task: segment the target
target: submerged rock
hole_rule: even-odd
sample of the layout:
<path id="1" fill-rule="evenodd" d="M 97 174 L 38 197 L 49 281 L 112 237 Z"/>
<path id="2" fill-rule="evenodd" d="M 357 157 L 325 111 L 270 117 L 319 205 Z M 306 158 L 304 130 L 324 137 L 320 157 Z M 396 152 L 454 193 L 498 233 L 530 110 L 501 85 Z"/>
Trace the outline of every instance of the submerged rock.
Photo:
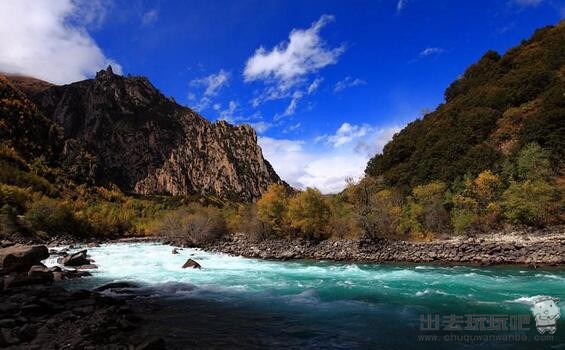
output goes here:
<path id="1" fill-rule="evenodd" d="M 178 248 L 173 248 L 172 250 L 172 254 L 179 254 L 178 250 L 176 249 Z"/>
<path id="2" fill-rule="evenodd" d="M 95 292 L 100 292 L 111 289 L 124 289 L 139 288 L 138 284 L 131 282 L 123 281 L 121 282 L 113 282 L 105 284 L 94 289 Z"/>
<path id="3" fill-rule="evenodd" d="M 194 260 L 189 258 L 184 264 L 182 267 L 182 268 L 186 268 L 201 269 L 201 265 L 197 262 Z"/>

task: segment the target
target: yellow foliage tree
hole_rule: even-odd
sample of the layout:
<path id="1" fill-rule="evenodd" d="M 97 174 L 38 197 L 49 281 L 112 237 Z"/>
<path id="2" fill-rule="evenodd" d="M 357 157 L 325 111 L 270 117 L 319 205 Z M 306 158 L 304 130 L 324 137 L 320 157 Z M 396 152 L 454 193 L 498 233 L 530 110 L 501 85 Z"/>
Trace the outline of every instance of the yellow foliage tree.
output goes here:
<path id="1" fill-rule="evenodd" d="M 286 188 L 280 184 L 272 184 L 257 202 L 257 213 L 260 220 L 271 226 L 274 232 L 278 233 L 282 233 L 285 225 L 285 221 L 288 209 L 288 196 Z"/>
<path id="2" fill-rule="evenodd" d="M 329 203 L 319 190 L 312 188 L 307 188 L 305 192 L 300 193 L 292 198 L 289 203 L 288 218 L 292 227 L 299 230 L 304 235 L 309 238 L 321 239 L 326 238 L 330 232 L 328 225 L 331 215 L 331 211 Z"/>

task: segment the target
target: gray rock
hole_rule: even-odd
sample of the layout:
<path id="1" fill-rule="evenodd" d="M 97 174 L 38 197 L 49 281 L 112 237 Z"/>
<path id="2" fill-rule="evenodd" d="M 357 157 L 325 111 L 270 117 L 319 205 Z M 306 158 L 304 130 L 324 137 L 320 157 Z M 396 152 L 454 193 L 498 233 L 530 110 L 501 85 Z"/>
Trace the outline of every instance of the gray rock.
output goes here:
<path id="1" fill-rule="evenodd" d="M 58 259 L 57 262 L 66 266 L 77 266 L 86 265 L 90 264 L 91 261 L 87 258 L 87 250 L 83 250 L 76 252 L 65 257 L 63 257 Z"/>
<path id="2" fill-rule="evenodd" d="M 183 265 L 182 268 L 186 268 L 201 269 L 201 265 L 197 262 L 194 260 L 189 258 Z"/>
<path id="3" fill-rule="evenodd" d="M 49 257 L 49 253 L 46 246 L 30 246 L 17 244 L 4 248 L 0 249 L 0 266 L 2 269 L 4 274 L 8 274 L 12 272 L 27 272 L 32 265 L 37 265 L 41 263 L 41 261 Z"/>

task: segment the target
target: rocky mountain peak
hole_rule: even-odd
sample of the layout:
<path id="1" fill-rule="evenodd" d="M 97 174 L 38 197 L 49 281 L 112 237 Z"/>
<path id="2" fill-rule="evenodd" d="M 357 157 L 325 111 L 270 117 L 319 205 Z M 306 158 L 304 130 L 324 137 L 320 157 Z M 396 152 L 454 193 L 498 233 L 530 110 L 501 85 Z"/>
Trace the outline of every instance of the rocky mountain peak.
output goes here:
<path id="1" fill-rule="evenodd" d="M 73 147 L 91 155 L 88 175 L 97 184 L 117 184 L 123 191 L 142 194 L 201 195 L 215 195 L 237 201 L 250 201 L 259 197 L 271 183 L 282 183 L 270 164 L 264 159 L 254 130 L 248 125 L 235 126 L 223 121 L 211 123 L 190 109 L 180 105 L 166 97 L 145 78 L 132 76 L 124 77 L 113 72 L 112 67 L 99 71 L 95 78 L 61 86 L 49 86 L 30 97 L 42 113 L 63 128 L 65 137 L 74 140 Z"/>

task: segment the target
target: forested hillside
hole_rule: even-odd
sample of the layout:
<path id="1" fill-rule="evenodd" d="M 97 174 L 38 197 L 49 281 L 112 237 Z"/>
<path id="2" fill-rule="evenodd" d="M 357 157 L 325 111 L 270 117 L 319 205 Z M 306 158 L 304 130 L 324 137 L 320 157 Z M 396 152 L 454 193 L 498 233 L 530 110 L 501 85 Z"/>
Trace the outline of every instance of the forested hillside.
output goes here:
<path id="1" fill-rule="evenodd" d="M 462 76 L 445 90 L 445 103 L 421 119 L 411 123 L 394 137 L 385 147 L 383 152 L 371 159 L 366 169 L 366 174 L 375 177 L 382 177 L 389 186 L 413 186 L 436 180 L 451 182 L 468 174 L 475 176 L 484 170 L 501 171 L 507 162 L 515 162 L 517 155 L 527 144 L 536 143 L 549 153 L 552 169 L 556 171 L 563 169 L 565 148 L 565 21 L 556 26 L 539 29 L 533 36 L 502 56 L 493 51 L 487 52 L 479 61 L 468 68 Z"/>

